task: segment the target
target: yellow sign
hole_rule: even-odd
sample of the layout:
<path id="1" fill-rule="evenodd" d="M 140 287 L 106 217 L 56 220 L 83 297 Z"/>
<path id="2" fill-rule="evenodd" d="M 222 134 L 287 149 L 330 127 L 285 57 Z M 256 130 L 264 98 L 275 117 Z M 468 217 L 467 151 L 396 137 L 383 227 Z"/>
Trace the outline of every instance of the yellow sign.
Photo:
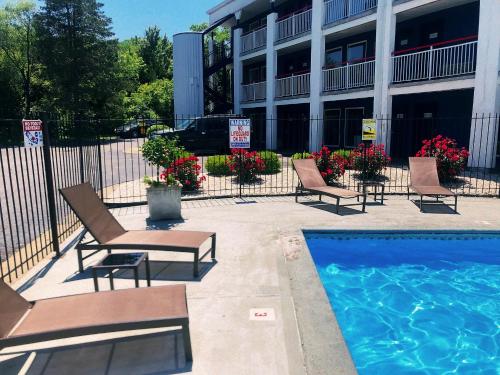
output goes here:
<path id="1" fill-rule="evenodd" d="M 377 136 L 377 131 L 376 120 L 374 119 L 363 119 L 362 124 L 362 140 L 365 141 L 369 141 L 376 140 Z"/>

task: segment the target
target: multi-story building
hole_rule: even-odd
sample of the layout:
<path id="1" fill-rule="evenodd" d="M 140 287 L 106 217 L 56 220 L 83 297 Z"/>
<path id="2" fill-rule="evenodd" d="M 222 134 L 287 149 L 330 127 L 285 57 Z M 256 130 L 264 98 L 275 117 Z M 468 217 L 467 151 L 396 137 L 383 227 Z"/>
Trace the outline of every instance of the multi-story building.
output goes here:
<path id="1" fill-rule="evenodd" d="M 404 156 L 413 153 L 426 135 L 422 122 L 440 118 L 444 133 L 455 138 L 474 153 L 488 153 L 476 166 L 493 167 L 497 146 L 499 129 L 497 120 L 479 126 L 470 126 L 474 114 L 491 114 L 500 112 L 500 25 L 500 4 L 499 0 L 255 0 L 226 0 L 208 11 L 211 25 L 225 24 L 232 26 L 232 79 L 234 112 L 253 116 L 262 121 L 254 121 L 268 148 L 290 151 L 316 150 L 323 144 L 339 148 L 355 147 L 361 141 L 361 118 L 378 118 L 378 142 L 386 144 L 393 154 Z M 485 137 L 477 132 L 491 136 Z"/>

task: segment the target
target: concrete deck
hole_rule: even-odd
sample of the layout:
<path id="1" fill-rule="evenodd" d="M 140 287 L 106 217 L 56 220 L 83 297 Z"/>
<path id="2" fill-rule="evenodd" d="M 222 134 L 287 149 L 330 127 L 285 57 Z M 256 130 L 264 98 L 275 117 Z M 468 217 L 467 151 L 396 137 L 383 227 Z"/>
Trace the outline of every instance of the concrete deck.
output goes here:
<path id="1" fill-rule="evenodd" d="M 115 214 L 127 229 L 183 229 L 217 231 L 217 263 L 204 263 L 200 279 L 192 280 L 190 256 L 167 253 L 151 252 L 153 285 L 187 283 L 187 289 L 194 362 L 185 364 L 180 331 L 150 330 L 142 332 L 99 335 L 62 340 L 21 347 L 6 348 L 0 352 L 0 374 L 163 374 L 174 373 L 221 374 L 353 374 L 355 370 L 305 245 L 300 229 L 480 229 L 487 230 L 500 229 L 500 199 L 459 199 L 459 215 L 442 205 L 428 206 L 423 214 L 411 201 L 389 196 L 384 207 L 370 202 L 366 214 L 359 213 L 358 206 L 343 207 L 339 215 L 335 215 L 333 206 L 306 199 L 296 205 L 290 197 L 249 199 L 245 202 L 226 200 L 186 202 L 183 209 L 184 221 L 176 223 L 151 223 L 147 221 L 147 209 L 143 207 L 115 210 Z M 91 272 L 77 273 L 76 251 L 68 250 L 61 259 L 40 264 L 15 286 L 29 300 L 93 291 Z M 256 308 L 273 309 L 275 320 L 250 320 L 250 310 Z M 133 286 L 132 274 L 120 271 L 115 278 L 116 288 L 129 288 Z M 87 260 L 86 266 L 99 260 L 103 254 Z M 100 278 L 101 289 L 109 286 L 107 280 Z"/>

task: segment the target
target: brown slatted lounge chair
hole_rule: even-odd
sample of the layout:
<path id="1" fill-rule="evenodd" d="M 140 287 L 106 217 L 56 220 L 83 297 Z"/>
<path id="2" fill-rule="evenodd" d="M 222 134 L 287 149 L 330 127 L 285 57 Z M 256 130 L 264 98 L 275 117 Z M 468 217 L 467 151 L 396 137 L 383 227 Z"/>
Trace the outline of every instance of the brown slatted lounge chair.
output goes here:
<path id="1" fill-rule="evenodd" d="M 173 327 L 177 326 L 182 327 L 185 351 L 186 361 L 192 361 L 188 314 L 185 285 L 176 285 L 102 292 L 59 297 L 29 302 L 0 280 L 0 349 L 7 347 L 29 344 L 39 342 L 94 334 L 153 328 Z"/>
<path id="2" fill-rule="evenodd" d="M 60 189 L 61 194 L 94 239 L 93 241 L 81 244 L 84 234 L 80 235 L 80 241 L 77 245 L 79 271 L 83 273 L 83 260 L 103 250 L 107 250 L 109 254 L 113 250 L 149 250 L 194 253 L 194 277 L 198 277 L 198 264 L 209 252 L 213 261 L 215 259 L 216 241 L 216 234 L 211 232 L 157 230 L 141 231 L 127 231 L 117 221 L 99 198 L 88 182 L 68 188 Z M 209 239 L 211 239 L 211 248 L 200 257 L 200 247 Z M 94 250 L 91 254 L 83 257 L 83 250 Z"/>
<path id="3" fill-rule="evenodd" d="M 410 157 L 409 162 L 411 183 L 408 187 L 408 199 L 410 199 L 410 189 L 414 190 L 420 197 L 420 211 L 423 212 L 423 196 L 429 196 L 438 198 L 441 197 L 454 197 L 455 200 L 454 207 L 455 212 L 457 212 L 457 200 L 458 196 L 454 193 L 440 184 L 437 170 L 437 166 L 435 158 L 429 157 Z"/>
<path id="4" fill-rule="evenodd" d="M 292 161 L 299 178 L 300 183 L 296 190 L 295 200 L 297 203 L 299 194 L 307 192 L 319 195 L 319 199 L 321 202 L 322 195 L 328 196 L 336 198 L 336 212 L 338 215 L 340 203 L 340 199 L 346 199 L 357 198 L 361 196 L 363 197 L 362 204 L 362 211 L 365 212 L 366 204 L 366 194 L 350 190 L 328 186 L 323 179 L 313 159 L 301 159 Z"/>

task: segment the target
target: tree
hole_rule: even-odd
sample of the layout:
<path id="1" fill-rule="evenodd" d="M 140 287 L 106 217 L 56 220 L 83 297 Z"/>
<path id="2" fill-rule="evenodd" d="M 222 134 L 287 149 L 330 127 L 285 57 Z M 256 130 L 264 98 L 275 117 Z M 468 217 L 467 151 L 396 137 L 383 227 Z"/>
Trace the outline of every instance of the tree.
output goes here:
<path id="1" fill-rule="evenodd" d="M 167 118 L 172 116 L 173 108 L 172 109 L 173 89 L 173 84 L 171 80 L 167 79 L 157 80 L 151 83 L 146 83 L 139 86 L 136 92 L 133 93 L 129 96 L 124 98 L 125 114 L 129 117 L 146 117 L 150 118 L 159 117 Z"/>
<path id="2" fill-rule="evenodd" d="M 147 28 L 145 36 L 142 40 L 140 52 L 142 58 L 145 64 L 141 78 L 142 83 L 152 82 L 158 79 L 172 78 L 172 45 L 166 36 L 161 37 L 160 30 L 157 26 Z"/>
<path id="3" fill-rule="evenodd" d="M 118 89 L 115 77 L 117 65 L 117 43 L 111 30 L 111 19 L 105 16 L 102 9 L 103 4 L 94 0 L 46 0 L 40 12 L 36 17 L 36 26 L 39 37 L 37 45 L 40 58 L 45 67 L 45 72 L 53 87 L 53 95 L 57 109 L 71 114 L 82 113 L 103 115 L 109 113 L 111 104 Z"/>
<path id="4" fill-rule="evenodd" d="M 140 83 L 140 75 L 146 67 L 143 59 L 140 53 L 141 45 L 141 40 L 138 38 L 132 38 L 119 43 L 118 48 L 118 67 L 116 77 L 121 83 L 121 89 L 130 94 L 136 90 Z"/>
<path id="5" fill-rule="evenodd" d="M 21 80 L 23 89 L 24 111 L 25 116 L 28 116 L 31 111 L 32 83 L 34 66 L 33 47 L 35 35 L 33 28 L 33 21 L 35 13 L 35 4 L 30 1 L 20 1 L 14 5 L 10 4 L 5 5 L 0 11 L 0 49 L 4 59 L 10 66 L 19 76 Z"/>

